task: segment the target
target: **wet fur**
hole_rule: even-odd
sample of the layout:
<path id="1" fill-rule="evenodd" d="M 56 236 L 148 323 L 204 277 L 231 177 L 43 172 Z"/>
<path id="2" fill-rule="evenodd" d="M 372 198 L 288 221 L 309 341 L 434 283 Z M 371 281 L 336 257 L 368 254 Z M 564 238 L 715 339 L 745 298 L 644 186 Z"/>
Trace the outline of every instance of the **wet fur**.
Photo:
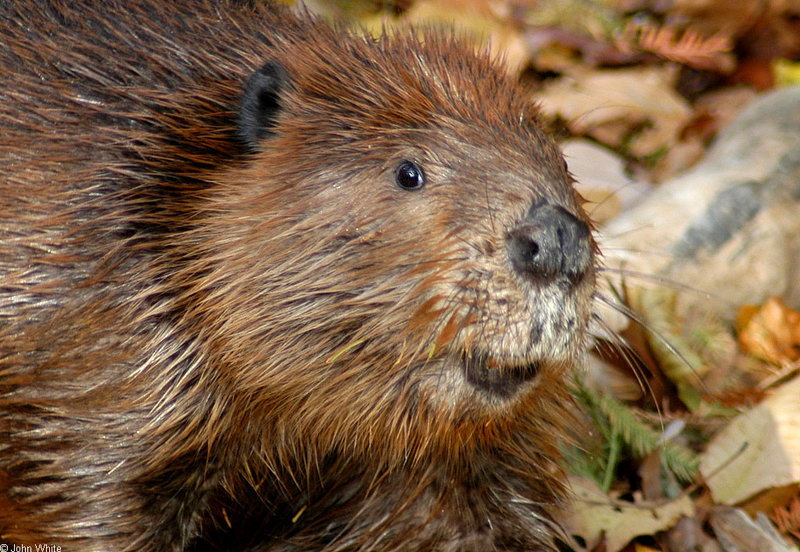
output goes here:
<path id="1" fill-rule="evenodd" d="M 575 289 L 522 281 L 507 269 L 503 236 L 537 200 L 555 201 L 585 220 L 558 150 L 536 125 L 527 97 L 485 56 L 447 36 L 364 39 L 276 8 L 243 8 L 208 2 L 112 2 L 105 5 L 34 1 L 0 3 L 0 70 L 9 75 L 0 91 L 0 533 L 11 543 L 57 543 L 71 550 L 177 550 L 199 548 L 278 550 L 548 550 L 554 531 L 547 513 L 566 496 L 556 443 L 568 415 L 564 378 L 582 349 L 593 275 Z M 537 379 L 498 397 L 466 385 L 455 364 L 488 361 L 511 366 L 537 361 Z M 247 81 L 269 60 L 280 64 L 272 104 L 241 115 L 240 103 Z M 400 191 L 392 180 L 394 163 L 405 158 L 424 164 L 430 184 L 424 195 Z"/>

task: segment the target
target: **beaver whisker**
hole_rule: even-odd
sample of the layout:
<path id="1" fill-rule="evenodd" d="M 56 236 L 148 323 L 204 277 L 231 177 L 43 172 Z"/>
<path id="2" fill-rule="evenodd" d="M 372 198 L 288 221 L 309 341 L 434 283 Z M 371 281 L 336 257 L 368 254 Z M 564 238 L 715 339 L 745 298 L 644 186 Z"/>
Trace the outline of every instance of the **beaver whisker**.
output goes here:
<path id="1" fill-rule="evenodd" d="M 597 313 L 592 313 L 592 319 L 598 324 L 603 327 L 604 331 L 603 335 L 595 336 L 595 346 L 599 352 L 604 345 L 610 350 L 619 353 L 625 363 L 631 370 L 640 388 L 649 394 L 649 396 L 655 399 L 655 392 L 645 375 L 640 369 L 642 359 L 634 348 L 629 344 L 625 338 L 616 331 Z M 657 409 L 661 406 L 656 404 Z"/>
<path id="2" fill-rule="evenodd" d="M 605 266 L 600 266 L 595 269 L 598 273 L 604 273 L 618 274 L 622 277 L 636 279 L 657 284 L 661 286 L 680 291 L 684 291 L 698 295 L 702 295 L 704 299 L 715 300 L 724 303 L 728 302 L 725 298 L 710 292 L 685 283 L 677 281 L 668 277 L 658 274 L 654 274 L 621 267 L 617 268 Z"/>
<path id="3" fill-rule="evenodd" d="M 693 372 L 698 379 L 698 385 L 702 386 L 704 385 L 695 369 L 682 352 L 675 347 L 668 337 L 656 328 L 651 325 L 630 307 L 616 301 L 609 299 L 599 292 L 596 292 L 591 296 L 596 299 L 622 314 L 643 329 L 648 332 L 664 346 L 669 352 L 677 358 L 688 368 Z M 593 316 L 594 320 L 598 320 Z M 617 334 L 615 332 L 610 335 Z"/>

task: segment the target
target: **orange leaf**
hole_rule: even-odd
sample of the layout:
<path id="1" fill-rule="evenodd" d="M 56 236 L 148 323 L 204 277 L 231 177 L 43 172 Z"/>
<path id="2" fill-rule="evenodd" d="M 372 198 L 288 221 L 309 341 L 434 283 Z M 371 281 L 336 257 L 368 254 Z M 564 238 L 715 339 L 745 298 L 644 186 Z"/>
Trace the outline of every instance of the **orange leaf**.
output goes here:
<path id="1" fill-rule="evenodd" d="M 777 364 L 784 364 L 800 359 L 800 312 L 790 309 L 779 297 L 773 297 L 760 307 L 746 306 L 741 308 L 737 316 L 737 328 L 741 345 L 746 352 L 770 362 Z"/>

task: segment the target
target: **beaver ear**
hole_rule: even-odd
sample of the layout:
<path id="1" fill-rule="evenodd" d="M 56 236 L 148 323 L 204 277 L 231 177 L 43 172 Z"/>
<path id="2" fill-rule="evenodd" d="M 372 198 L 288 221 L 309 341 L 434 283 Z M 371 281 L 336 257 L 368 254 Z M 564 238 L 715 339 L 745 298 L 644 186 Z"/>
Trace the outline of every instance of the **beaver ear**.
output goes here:
<path id="1" fill-rule="evenodd" d="M 283 66 L 279 62 L 270 61 L 255 72 L 245 85 L 238 116 L 238 133 L 244 144 L 254 149 L 258 148 L 260 141 L 271 134 L 271 129 L 275 126 L 277 117 L 281 110 L 280 99 L 281 94 L 288 88 L 289 81 L 288 74 Z"/>

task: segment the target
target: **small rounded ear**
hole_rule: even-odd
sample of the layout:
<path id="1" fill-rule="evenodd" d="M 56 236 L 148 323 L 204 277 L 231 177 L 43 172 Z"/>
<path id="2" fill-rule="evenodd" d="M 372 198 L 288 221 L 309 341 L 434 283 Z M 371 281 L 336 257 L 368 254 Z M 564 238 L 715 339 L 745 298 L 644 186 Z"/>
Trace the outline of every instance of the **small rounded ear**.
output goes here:
<path id="1" fill-rule="evenodd" d="M 254 72 L 245 85 L 238 116 L 238 133 L 245 145 L 253 149 L 257 149 L 261 140 L 270 135 L 281 109 L 280 100 L 281 93 L 287 89 L 289 84 L 288 75 L 284 67 L 279 63 L 270 61 Z"/>

